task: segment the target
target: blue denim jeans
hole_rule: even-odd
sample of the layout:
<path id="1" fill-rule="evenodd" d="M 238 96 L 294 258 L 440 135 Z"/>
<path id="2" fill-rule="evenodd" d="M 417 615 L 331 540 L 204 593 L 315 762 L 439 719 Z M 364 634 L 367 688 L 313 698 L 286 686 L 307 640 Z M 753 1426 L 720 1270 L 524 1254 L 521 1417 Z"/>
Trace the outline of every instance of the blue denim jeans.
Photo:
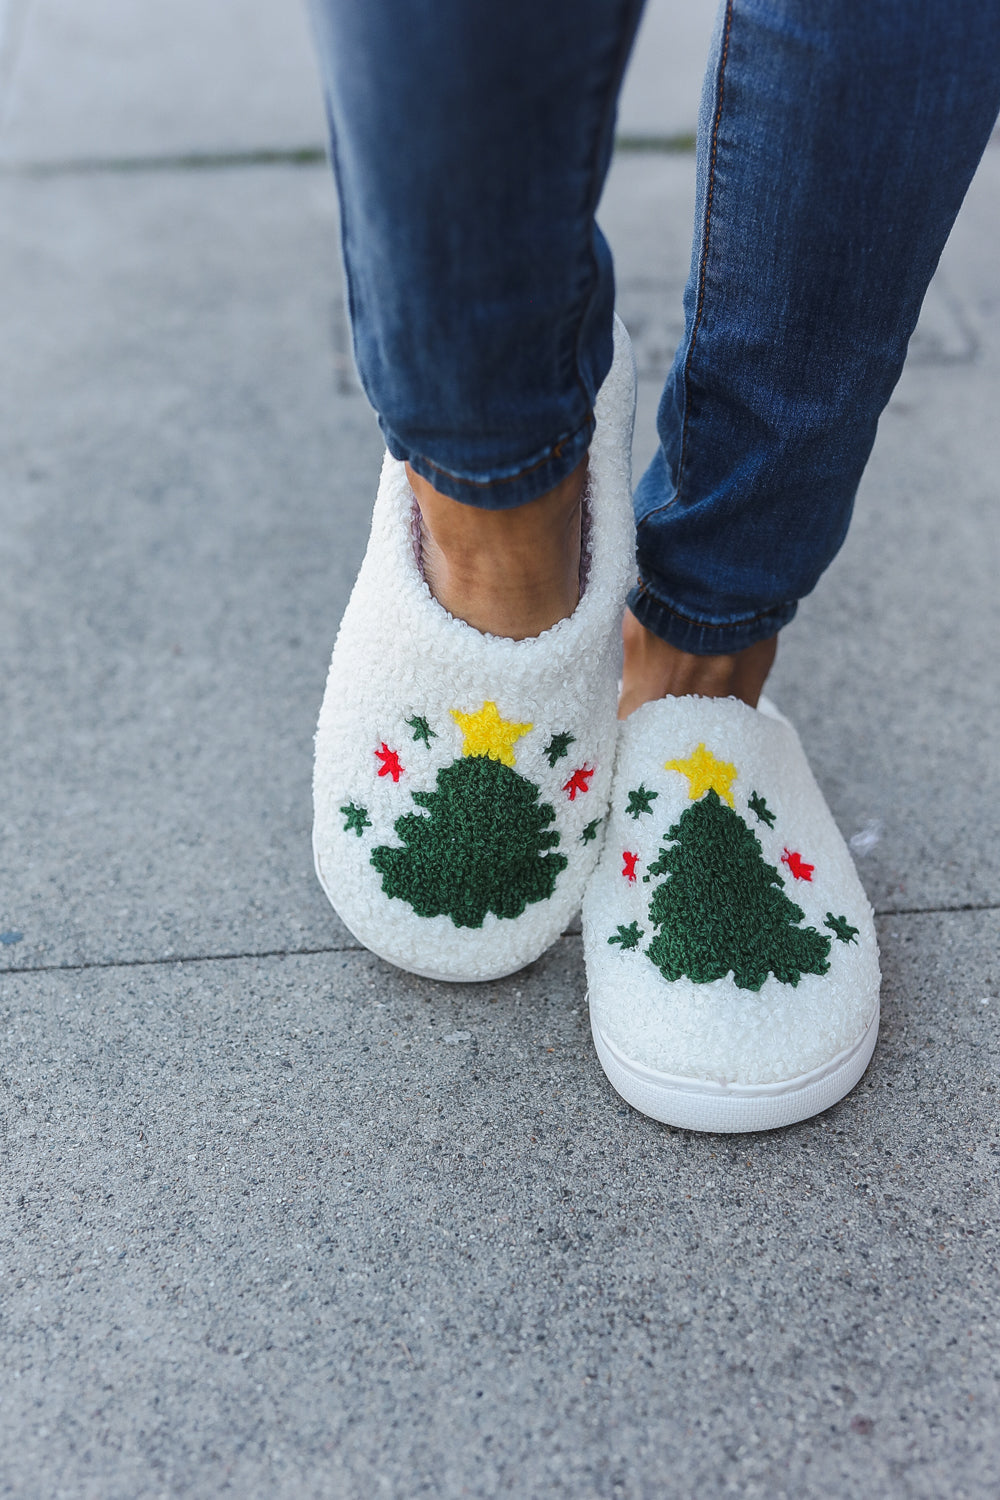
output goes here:
<path id="1" fill-rule="evenodd" d="M 724 0 L 709 58 L 698 130 L 697 201 L 683 340 L 667 378 L 658 414 L 659 449 L 637 488 L 638 581 L 629 605 L 642 624 L 676 646 L 698 654 L 729 653 L 771 636 L 790 619 L 841 545 L 881 413 L 897 380 L 928 282 L 1000 109 L 1000 0 Z M 594 216 L 611 156 L 617 96 L 643 0 L 312 0 L 336 175 L 355 358 L 390 451 L 446 494 L 479 507 L 508 508 L 535 499 L 577 467 L 591 438 L 595 394 L 610 365 L 614 268 Z"/>

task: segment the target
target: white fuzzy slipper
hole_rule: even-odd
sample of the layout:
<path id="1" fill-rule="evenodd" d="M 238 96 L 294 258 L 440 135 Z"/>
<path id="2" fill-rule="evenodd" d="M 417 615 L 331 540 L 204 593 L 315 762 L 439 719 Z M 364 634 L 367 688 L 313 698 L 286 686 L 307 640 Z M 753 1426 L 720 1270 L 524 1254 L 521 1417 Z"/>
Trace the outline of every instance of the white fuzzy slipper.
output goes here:
<path id="1" fill-rule="evenodd" d="M 737 700 L 682 697 L 646 704 L 622 724 L 608 829 L 600 865 L 585 894 L 583 928 L 593 1034 L 602 1066 L 616 1089 L 635 1108 L 671 1125 L 712 1132 L 762 1131 L 804 1119 L 832 1105 L 861 1079 L 877 1039 L 880 977 L 873 915 L 850 856 L 809 768 L 796 732 L 766 699 L 757 712 Z"/>
<path id="2" fill-rule="evenodd" d="M 542 954 L 576 913 L 599 852 L 614 763 L 621 616 L 635 566 L 629 456 L 635 396 L 634 362 L 627 334 L 616 319 L 614 364 L 598 396 L 585 504 L 583 592 L 575 613 L 536 638 L 516 641 L 483 634 L 451 616 L 435 601 L 423 579 L 413 541 L 415 503 L 401 463 L 385 457 L 368 550 L 338 634 L 319 720 L 314 779 L 314 850 L 317 873 L 329 899 L 351 932 L 372 952 L 414 973 L 449 980 L 485 980 L 513 972 Z"/>

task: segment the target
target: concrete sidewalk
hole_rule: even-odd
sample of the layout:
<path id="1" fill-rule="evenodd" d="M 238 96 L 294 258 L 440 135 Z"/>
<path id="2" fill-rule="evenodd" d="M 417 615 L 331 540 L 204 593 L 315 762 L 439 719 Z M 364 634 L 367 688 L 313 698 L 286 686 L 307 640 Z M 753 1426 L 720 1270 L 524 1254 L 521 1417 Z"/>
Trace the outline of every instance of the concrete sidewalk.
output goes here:
<path id="1" fill-rule="evenodd" d="M 454 988 L 408 978 L 357 949 L 315 886 L 309 848 L 311 741 L 332 638 L 362 551 L 382 445 L 350 366 L 318 92 L 302 16 L 274 0 L 136 7 L 123 0 L 10 0 L 0 16 L 0 613 L 4 811 L 0 868 L 1 1119 L 0 1494 L 41 1500 L 158 1497 L 548 1496 L 995 1497 L 1000 1489 L 998 1178 L 1000 510 L 1000 146 L 990 146 L 932 287 L 904 376 L 885 416 L 846 548 L 784 639 L 772 694 L 796 722 L 878 912 L 885 976 L 883 1037 L 868 1077 L 840 1107 L 782 1134 L 725 1139 L 671 1132 L 621 1106 L 589 1044 L 580 941 L 571 935 L 528 971 L 492 986 Z M 661 3 L 650 11 L 623 111 L 622 134 L 662 148 L 618 153 L 602 210 L 642 371 L 637 460 L 649 455 L 657 390 L 677 336 L 690 236 L 694 158 L 668 147 L 692 127 L 711 7 Z"/>

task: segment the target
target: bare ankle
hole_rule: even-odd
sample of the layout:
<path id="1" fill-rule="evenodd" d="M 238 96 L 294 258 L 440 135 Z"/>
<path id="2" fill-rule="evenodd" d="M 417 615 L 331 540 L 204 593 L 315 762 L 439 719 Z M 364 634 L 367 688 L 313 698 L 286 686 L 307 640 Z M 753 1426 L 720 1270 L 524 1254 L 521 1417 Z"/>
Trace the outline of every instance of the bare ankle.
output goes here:
<path id="1" fill-rule="evenodd" d="M 433 595 L 452 614 L 481 631 L 516 639 L 537 635 L 574 611 L 579 598 L 582 502 L 586 476 L 586 460 L 565 481 L 538 499 L 507 511 L 481 510 L 444 496 L 407 466 L 407 473 L 420 510 L 424 576 Z"/>
<path id="2" fill-rule="evenodd" d="M 625 654 L 622 692 L 619 704 L 619 718 L 624 719 L 644 703 L 670 695 L 678 696 L 693 694 L 709 697 L 735 696 L 755 708 L 777 652 L 777 635 L 735 653 L 710 656 L 698 656 L 681 651 L 654 635 L 638 622 L 630 612 L 626 612 L 622 630 Z"/>

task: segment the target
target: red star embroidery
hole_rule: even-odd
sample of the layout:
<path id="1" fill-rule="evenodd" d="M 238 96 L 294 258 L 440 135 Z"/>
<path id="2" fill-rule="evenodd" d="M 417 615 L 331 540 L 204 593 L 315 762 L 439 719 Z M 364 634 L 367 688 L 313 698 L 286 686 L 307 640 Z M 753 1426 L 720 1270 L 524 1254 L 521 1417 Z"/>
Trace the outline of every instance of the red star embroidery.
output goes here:
<path id="1" fill-rule="evenodd" d="M 568 795 L 570 801 L 574 801 L 577 792 L 586 793 L 589 789 L 589 779 L 593 776 L 595 768 L 582 767 L 575 770 L 562 788 Z"/>
<path id="2" fill-rule="evenodd" d="M 815 865 L 804 862 L 799 853 L 785 848 L 780 860 L 787 865 L 794 878 L 808 881 L 812 881 L 812 876 Z"/>
<path id="3" fill-rule="evenodd" d="M 379 777 L 392 776 L 393 782 L 397 783 L 404 769 L 400 764 L 398 752 L 390 749 L 383 740 L 381 747 L 374 752 L 377 759 L 382 762 L 378 772 Z"/>
<path id="4" fill-rule="evenodd" d="M 623 859 L 624 863 L 622 871 L 622 875 L 632 883 L 636 882 L 636 865 L 639 858 L 638 854 L 627 851 L 623 851 Z"/>

